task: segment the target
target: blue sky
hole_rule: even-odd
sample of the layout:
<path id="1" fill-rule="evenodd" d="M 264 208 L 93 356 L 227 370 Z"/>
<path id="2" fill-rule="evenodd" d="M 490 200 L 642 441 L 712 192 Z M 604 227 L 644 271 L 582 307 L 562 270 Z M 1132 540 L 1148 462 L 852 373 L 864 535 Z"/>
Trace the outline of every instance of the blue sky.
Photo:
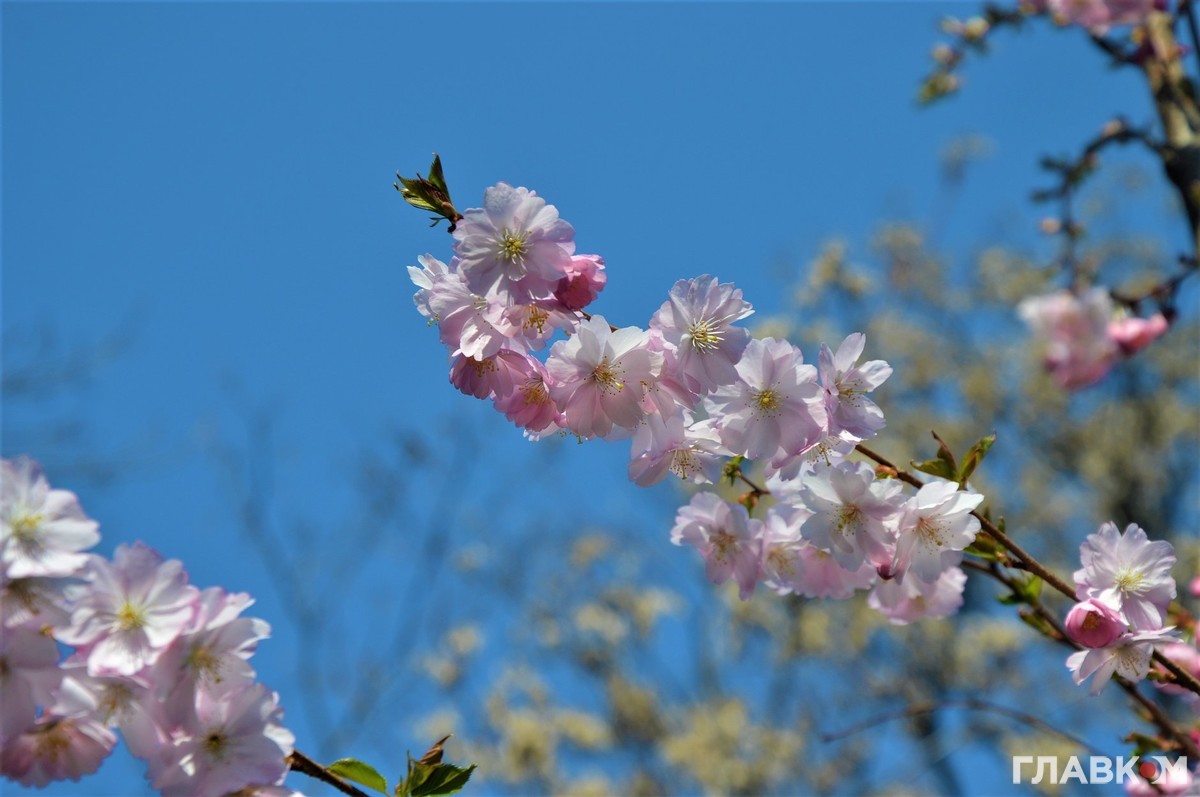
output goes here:
<path id="1" fill-rule="evenodd" d="M 1007 219 L 1019 245 L 1038 246 L 1028 191 L 1044 183 L 1035 166 L 1041 154 L 1071 152 L 1116 111 L 1147 121 L 1150 110 L 1134 75 L 1107 74 L 1080 34 L 1040 29 L 1000 36 L 993 57 L 971 63 L 963 96 L 922 111 L 913 100 L 943 13 L 970 13 L 969 3 L 512 4 L 66 4 L 3 4 L 3 322 L 6 362 L 27 360 L 29 336 L 51 332 L 61 351 L 85 347 L 118 329 L 131 329 L 129 349 L 68 394 L 5 408 L 3 451 L 43 459 L 52 483 L 76 490 L 105 535 L 101 551 L 138 538 L 185 562 L 195 583 L 252 592 L 258 613 L 279 626 L 256 660 L 261 678 L 286 696 L 296 676 L 277 596 L 238 534 L 207 441 L 241 435 L 241 408 L 266 406 L 276 420 L 278 502 L 326 529 L 356 511 L 344 482 L 358 452 L 391 426 L 416 429 L 458 422 L 484 433 L 492 481 L 478 486 L 535 507 L 559 490 L 569 491 L 583 516 L 631 512 L 620 445 L 561 451 L 562 474 L 512 479 L 505 463 L 530 460 L 527 445 L 504 419 L 446 385 L 444 352 L 412 307 L 405 267 L 426 251 L 447 259 L 450 239 L 401 202 L 391 186 L 393 171 L 423 172 L 436 149 L 459 206 L 474 206 L 487 185 L 502 180 L 536 189 L 576 227 L 579 250 L 605 256 L 610 280 L 598 309 L 618 324 L 644 324 L 675 280 L 708 272 L 736 282 L 761 312 L 783 309 L 770 264 L 789 254 L 801 263 L 830 234 L 862 242 L 880 217 L 926 217 L 936 208 L 938 151 L 957 134 L 980 130 L 994 141 L 993 155 L 975 168 L 945 232 L 945 247 L 962 253 L 988 240 L 998 218 Z M 91 455 L 122 463 L 122 477 L 113 483 L 73 485 L 54 476 L 80 454 L 37 433 L 53 419 L 83 422 Z M 142 787 L 139 764 L 117 758 L 84 787 L 68 785 L 48 793 L 126 794 Z M 1140 212 L 1147 231 L 1179 246 L 1175 223 L 1149 207 Z M 298 747 L 312 730 L 297 716 Z"/>

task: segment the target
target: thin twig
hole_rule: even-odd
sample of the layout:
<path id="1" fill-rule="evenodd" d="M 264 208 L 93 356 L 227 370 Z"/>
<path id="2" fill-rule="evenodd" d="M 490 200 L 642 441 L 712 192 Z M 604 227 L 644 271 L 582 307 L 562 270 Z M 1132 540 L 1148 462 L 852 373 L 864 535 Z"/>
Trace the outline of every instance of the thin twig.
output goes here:
<path id="1" fill-rule="evenodd" d="M 1053 587 L 1072 601 L 1076 600 L 1075 589 L 1039 562 L 1002 531 L 989 519 L 978 512 L 971 512 L 979 520 L 983 530 L 1004 547 L 1019 560 L 1024 569 L 1040 577 L 1047 584 Z M 1162 665 L 1176 680 L 1178 684 L 1191 691 L 1200 694 L 1200 680 L 1155 650 L 1153 655 L 1155 661 Z M 856 448 L 861 453 L 896 473 L 897 477 L 911 484 L 921 486 L 921 482 L 869 448 L 859 444 Z"/>
<path id="2" fill-rule="evenodd" d="M 1094 755 L 1100 755 L 1100 751 L 1093 747 L 1085 741 L 1030 714 L 989 702 L 975 699 L 961 699 L 928 704 L 918 704 L 908 708 L 880 714 L 851 726 L 839 732 L 822 734 L 821 738 L 823 742 L 837 741 L 886 723 L 951 709 L 966 709 L 997 714 L 1050 734 L 1059 736 Z"/>
<path id="3" fill-rule="evenodd" d="M 330 772 L 325 768 L 297 750 L 294 750 L 287 760 L 291 770 L 311 777 L 335 788 L 341 792 L 352 797 L 369 797 L 368 795 Z"/>

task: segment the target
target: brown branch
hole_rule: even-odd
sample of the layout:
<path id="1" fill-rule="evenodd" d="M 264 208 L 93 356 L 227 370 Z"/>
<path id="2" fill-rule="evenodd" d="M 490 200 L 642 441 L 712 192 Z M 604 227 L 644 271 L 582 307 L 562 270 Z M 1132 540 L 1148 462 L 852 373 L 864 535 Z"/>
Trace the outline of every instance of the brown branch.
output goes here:
<path id="1" fill-rule="evenodd" d="M 944 710 L 960 708 L 997 714 L 1050 734 L 1059 736 L 1094 755 L 1099 755 L 1100 751 L 1090 745 L 1085 741 L 1030 714 L 989 702 L 975 699 L 962 699 L 915 705 L 905 709 L 880 714 L 835 733 L 825 733 L 821 735 L 821 741 L 828 742 L 840 740 L 880 725 L 897 720 L 911 718 Z"/>
<path id="2" fill-rule="evenodd" d="M 311 777 L 335 788 L 339 791 L 352 797 L 368 797 L 370 796 L 330 772 L 322 766 L 306 756 L 298 750 L 294 750 L 287 760 L 289 766 L 291 770 Z"/>
<path id="3" fill-rule="evenodd" d="M 1075 589 L 1039 562 L 1002 531 L 989 519 L 978 512 L 971 512 L 980 522 L 981 528 L 1019 560 L 1022 568 L 1040 577 L 1045 582 L 1073 601 L 1077 600 Z M 1200 680 L 1155 650 L 1152 657 L 1175 678 L 1179 685 L 1200 695 Z M 858 444 L 856 450 L 896 473 L 896 477 L 915 486 L 923 486 L 922 482 L 865 446 Z M 1051 622 L 1062 632 L 1056 620 L 1046 613 L 1045 619 Z M 1011 582 L 1005 581 L 1006 585 L 1013 586 Z"/>
<path id="4" fill-rule="evenodd" d="M 1118 675 L 1114 675 L 1113 680 L 1136 702 L 1149 714 L 1149 721 L 1156 725 L 1167 736 L 1188 756 L 1194 758 L 1200 757 L 1200 750 L 1189 734 L 1177 727 L 1159 706 L 1139 692 L 1136 685 Z M 1055 631 L 1055 635 L 1048 637 L 1077 651 L 1083 648 L 1072 640 L 1056 617 L 1036 598 L 1029 598 L 1027 602 L 1028 607 Z M 963 565 L 989 575 L 1015 591 L 1018 585 L 994 563 L 983 564 L 964 560 Z M 1159 659 L 1159 654 L 1155 653 L 1155 659 Z"/>

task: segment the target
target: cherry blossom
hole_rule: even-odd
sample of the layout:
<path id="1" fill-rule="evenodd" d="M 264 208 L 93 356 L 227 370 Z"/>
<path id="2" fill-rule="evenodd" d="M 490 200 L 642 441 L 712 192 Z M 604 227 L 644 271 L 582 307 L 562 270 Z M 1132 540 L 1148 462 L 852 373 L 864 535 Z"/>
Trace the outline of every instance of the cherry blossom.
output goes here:
<path id="1" fill-rule="evenodd" d="M 736 367 L 739 380 L 732 385 L 721 387 L 705 400 L 705 405 L 717 426 L 723 442 L 730 450 L 753 459 L 769 459 L 782 449 L 789 451 L 804 451 L 816 444 L 825 435 L 826 415 L 817 381 L 816 367 L 804 364 L 801 350 L 784 340 L 766 338 L 750 341 Z"/>
<path id="2" fill-rule="evenodd" d="M 688 504 L 679 510 L 670 540 L 677 545 L 687 544 L 696 548 L 705 560 L 707 577 L 715 584 L 722 584 L 733 576 L 739 587 L 739 597 L 743 600 L 750 599 L 762 570 L 763 548 L 760 528 L 762 521 L 750 518 L 744 506 L 728 503 L 713 493 L 704 492 L 695 494 Z"/>
<path id="3" fill-rule="evenodd" d="M 86 589 L 80 589 L 70 628 L 60 636 L 64 641 L 76 645 L 88 645 L 88 672 L 93 675 L 108 674 L 132 675 L 156 660 L 163 651 L 185 628 L 195 614 L 198 589 L 187 584 L 187 577 L 179 560 L 164 561 L 161 555 L 141 543 L 117 546 L 112 563 L 98 556 L 92 557 L 87 569 L 89 581 Z"/>
<path id="4" fill-rule="evenodd" d="M 1151 655 L 1155 645 L 1177 641 L 1177 636 L 1172 633 L 1173 628 L 1164 628 L 1158 630 L 1124 634 L 1109 646 L 1078 651 L 1070 655 L 1067 660 L 1067 667 L 1071 670 L 1074 681 L 1078 685 L 1091 676 L 1090 694 L 1097 695 L 1114 674 L 1118 674 L 1130 681 L 1136 682 L 1145 678 L 1149 670 Z"/>
<path id="5" fill-rule="evenodd" d="M 662 369 L 662 354 L 650 350 L 648 333 L 633 326 L 613 331 L 601 315 L 581 323 L 575 335 L 552 346 L 546 368 L 553 380 L 549 391 L 565 417 L 571 432 L 584 437 L 607 437 L 614 425 L 632 430 L 641 421 L 644 414 L 641 405 L 645 389 L 656 381 Z"/>
<path id="6" fill-rule="evenodd" d="M 734 382 L 738 379 L 735 367 L 750 338 L 749 331 L 731 324 L 752 315 L 753 307 L 742 299 L 742 292 L 729 283 L 718 284 L 717 278 L 705 275 L 691 280 L 680 280 L 672 287 L 668 299 L 650 320 L 650 327 L 661 331 L 664 338 L 677 352 L 677 374 L 683 378 L 689 388 L 699 393 L 707 393 Z"/>
<path id="7" fill-rule="evenodd" d="M 27 457 L 4 461 L 0 466 L 0 557 L 6 578 L 34 576 L 68 576 L 76 572 L 87 560 L 87 555 L 82 552 L 99 542 L 98 524 L 84 515 L 74 494 L 68 491 L 50 488 L 39 466 Z"/>
<path id="8" fill-rule="evenodd" d="M 849 335 L 840 345 L 836 353 L 822 343 L 818 360 L 820 380 L 824 393 L 824 402 L 829 418 L 829 430 L 831 434 L 845 433 L 858 440 L 865 440 L 875 435 L 885 424 L 884 412 L 865 395 L 877 388 L 892 374 L 892 367 L 882 360 L 873 360 L 858 366 L 857 362 L 866 347 L 866 336 L 860 332 Z"/>
<path id="9" fill-rule="evenodd" d="M 718 434 L 705 422 L 692 423 L 683 412 L 666 417 L 655 413 L 646 416 L 633 435 L 629 479 L 642 487 L 660 482 L 669 473 L 681 479 L 698 483 L 714 483 L 719 479 L 724 458 L 733 455 L 721 443 Z"/>
<path id="10" fill-rule="evenodd" d="M 1110 645 L 1128 631 L 1128 623 L 1118 612 L 1107 605 L 1094 599 L 1089 599 L 1075 605 L 1067 614 L 1064 625 L 1071 639 L 1087 648 L 1102 648 Z"/>
<path id="11" fill-rule="evenodd" d="M 455 253 L 461 261 L 460 270 L 471 290 L 479 294 L 502 294 L 517 303 L 550 296 L 571 267 L 574 250 L 574 231 L 570 224 L 560 219 L 557 209 L 528 189 L 521 187 L 515 188 L 503 182 L 485 190 L 483 208 L 466 209 L 454 232 Z"/>
<path id="12" fill-rule="evenodd" d="M 1109 337 L 1108 325 L 1113 313 L 1112 301 L 1108 292 L 1097 286 L 1078 296 L 1068 291 L 1024 299 L 1017 307 L 1018 314 L 1033 330 L 1044 349 L 1044 365 L 1061 386 L 1068 389 L 1076 389 L 1093 384 L 1105 376 L 1117 359 L 1118 345 Z"/>
<path id="13" fill-rule="evenodd" d="M 804 480 L 798 498 L 813 514 L 800 529 L 803 537 L 817 547 L 830 553 L 840 565 L 850 570 L 857 570 L 868 557 L 878 560 L 884 553 L 893 533 L 885 526 L 898 512 L 902 502 L 902 484 L 893 480 L 877 481 L 872 468 L 864 463 L 843 463 L 833 466 L 816 468 L 811 476 Z"/>
<path id="14" fill-rule="evenodd" d="M 918 578 L 929 583 L 937 581 L 943 571 L 958 564 L 961 560 L 963 551 L 974 539 L 980 528 L 979 520 L 969 514 L 984 500 L 983 496 L 972 492 L 960 491 L 956 482 L 936 481 L 924 485 L 917 493 L 905 503 L 903 513 L 898 522 L 898 535 L 896 547 L 895 569 L 898 578 L 903 578 L 905 572 L 910 571 Z"/>
<path id="15" fill-rule="evenodd" d="M 963 593 L 966 582 L 966 574 L 961 568 L 953 567 L 941 572 L 937 579 L 931 583 L 923 581 L 919 578 L 882 580 L 877 583 L 868 597 L 868 604 L 886 616 L 893 625 L 904 625 L 923 618 L 943 618 L 955 614 L 963 603 Z"/>
<path id="16" fill-rule="evenodd" d="M 1135 629 L 1152 630 L 1162 626 L 1167 605 L 1176 595 L 1176 584 L 1170 572 L 1176 561 L 1172 546 L 1164 541 L 1149 541 L 1145 531 L 1135 524 L 1128 525 L 1123 533 L 1119 533 L 1115 524 L 1106 521 L 1095 534 L 1089 535 L 1080 548 L 1082 568 L 1074 573 L 1078 600 L 1093 598 L 1122 613 Z"/>
<path id="17" fill-rule="evenodd" d="M 282 713 L 278 704 L 278 696 L 260 684 L 241 684 L 228 689 L 197 691 L 194 715 L 177 735 L 172 747 L 162 753 L 162 758 L 152 769 L 153 785 L 167 797 L 219 797 L 252 785 L 275 785 L 281 783 L 288 770 L 286 760 L 293 748 L 294 736 L 280 724 Z"/>

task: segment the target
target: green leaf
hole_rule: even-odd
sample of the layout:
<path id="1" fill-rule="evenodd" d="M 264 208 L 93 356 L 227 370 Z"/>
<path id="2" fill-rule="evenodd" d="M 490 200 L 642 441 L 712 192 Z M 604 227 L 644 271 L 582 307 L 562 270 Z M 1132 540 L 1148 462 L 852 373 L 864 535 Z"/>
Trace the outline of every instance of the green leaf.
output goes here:
<path id="1" fill-rule="evenodd" d="M 434 159 L 431 165 L 428 180 L 431 183 L 448 196 L 449 192 L 445 182 L 442 166 L 438 154 L 434 152 Z"/>
<path id="2" fill-rule="evenodd" d="M 1023 604 L 1034 604 L 1038 599 L 1042 591 L 1043 581 L 1039 576 L 1029 574 L 1027 578 L 1014 580 L 1012 593 L 998 597 L 999 602 L 1006 605 Z"/>
<path id="3" fill-rule="evenodd" d="M 953 471 L 957 472 L 958 468 L 954 456 L 945 442 L 936 432 L 931 430 L 931 434 L 938 443 L 939 447 L 937 453 L 937 458 L 946 461 Z"/>
<path id="4" fill-rule="evenodd" d="M 339 760 L 325 768 L 330 772 L 342 778 L 363 785 L 387 795 L 389 793 L 386 779 L 376 770 L 364 762 L 351 758 Z"/>
<path id="5" fill-rule="evenodd" d="M 936 459 L 918 463 L 915 461 L 910 462 L 910 466 L 916 470 L 948 480 L 953 481 L 956 479 L 955 469 L 944 460 L 940 459 Z"/>
<path id="6" fill-rule="evenodd" d="M 958 475 L 959 484 L 965 484 L 969 478 L 981 463 L 996 440 L 996 434 L 994 433 L 979 439 L 966 454 L 966 458 Z"/>
<path id="7" fill-rule="evenodd" d="M 728 480 L 730 486 L 734 485 L 741 471 L 741 465 L 745 460 L 745 456 L 739 455 L 730 459 L 724 466 L 722 474 L 723 478 Z"/>
<path id="8" fill-rule="evenodd" d="M 410 792 L 411 797 L 434 797 L 453 794 L 459 791 L 465 786 L 476 766 L 460 767 L 443 763 L 430 766 L 418 763 L 415 768 L 425 769 L 429 770 L 421 780 Z"/>
<path id="9" fill-rule="evenodd" d="M 988 539 L 977 537 L 976 540 L 969 545 L 964 549 L 964 553 L 978 557 L 990 561 L 998 561 L 1000 560 L 995 543 Z"/>
<path id="10" fill-rule="evenodd" d="M 1019 612 L 1020 619 L 1043 635 L 1054 638 L 1058 634 L 1047 621 L 1041 617 L 1027 610 Z"/>
<path id="11" fill-rule="evenodd" d="M 418 173 L 416 178 L 406 178 L 397 173 L 398 182 L 393 184 L 407 203 L 419 209 L 432 212 L 436 215 L 433 221 L 435 225 L 443 218 L 450 222 L 450 231 L 453 232 L 456 224 L 462 217 L 452 203 L 439 157 L 435 152 L 429 178 L 424 178 Z"/>
<path id="12" fill-rule="evenodd" d="M 957 481 L 958 467 L 954 457 L 949 448 L 935 431 L 931 431 L 932 437 L 940 444 L 935 459 L 919 463 L 914 461 L 910 463 L 914 469 L 951 481 Z"/>

